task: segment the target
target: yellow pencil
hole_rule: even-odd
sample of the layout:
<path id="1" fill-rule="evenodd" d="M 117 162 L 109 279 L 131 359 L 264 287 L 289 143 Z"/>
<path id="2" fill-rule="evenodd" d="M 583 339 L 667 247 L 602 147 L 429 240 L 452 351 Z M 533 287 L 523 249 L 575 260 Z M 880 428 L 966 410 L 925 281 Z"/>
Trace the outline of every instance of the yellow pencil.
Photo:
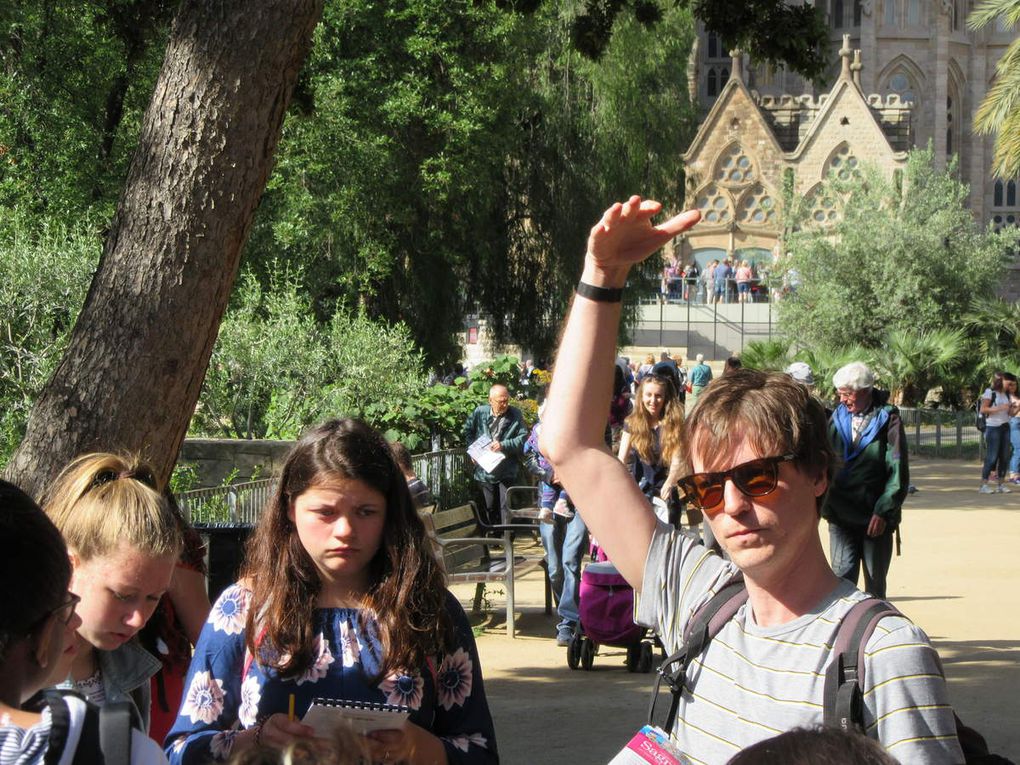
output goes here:
<path id="1" fill-rule="evenodd" d="M 295 716 L 295 695 L 290 693 L 289 697 L 288 714 L 288 720 L 293 721 Z"/>

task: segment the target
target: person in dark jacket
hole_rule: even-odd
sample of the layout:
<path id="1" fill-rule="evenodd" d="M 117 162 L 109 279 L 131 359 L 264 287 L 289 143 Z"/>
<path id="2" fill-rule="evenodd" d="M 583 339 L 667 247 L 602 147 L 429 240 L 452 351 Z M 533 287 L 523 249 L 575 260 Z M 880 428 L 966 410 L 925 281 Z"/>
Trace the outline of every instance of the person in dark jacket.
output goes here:
<path id="1" fill-rule="evenodd" d="M 909 473 L 904 430 L 897 407 L 887 403 L 888 393 L 874 389 L 874 374 L 864 363 L 857 362 L 841 367 L 833 377 L 833 383 L 839 393 L 840 403 L 830 418 L 829 433 L 834 449 L 843 462 L 829 490 L 822 514 L 829 524 L 831 565 L 836 574 L 856 584 L 863 561 L 865 590 L 878 598 L 886 598 L 886 578 L 892 555 L 893 537 L 900 522 L 902 505 L 908 491 Z"/>
<path id="2" fill-rule="evenodd" d="M 489 472 L 476 463 L 474 478 L 481 490 L 484 502 L 483 515 L 489 524 L 501 524 L 506 506 L 507 490 L 517 482 L 523 448 L 529 433 L 520 410 L 509 405 L 509 391 L 505 386 L 497 384 L 490 387 L 488 404 L 478 406 L 469 417 L 464 428 L 465 445 L 470 446 L 481 436 L 487 436 L 491 441 L 486 448 L 492 451 L 501 453 L 504 458 Z"/>

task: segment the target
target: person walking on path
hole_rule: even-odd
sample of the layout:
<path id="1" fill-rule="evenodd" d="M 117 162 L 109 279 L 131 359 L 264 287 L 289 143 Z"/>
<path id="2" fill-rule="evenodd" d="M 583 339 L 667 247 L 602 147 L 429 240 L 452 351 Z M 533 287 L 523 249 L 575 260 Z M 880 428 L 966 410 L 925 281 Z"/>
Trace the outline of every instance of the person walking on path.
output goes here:
<path id="1" fill-rule="evenodd" d="M 841 402 L 830 418 L 829 435 L 834 451 L 842 460 L 842 466 L 835 477 L 822 512 L 829 524 L 830 554 L 835 574 L 856 584 L 863 561 L 865 590 L 876 597 L 886 598 L 886 578 L 893 551 L 893 539 L 901 519 L 902 504 L 908 493 L 909 473 L 904 430 L 898 408 L 886 402 L 888 393 L 874 389 L 874 374 L 864 363 L 854 362 L 839 369 L 832 378 Z"/>
<path id="2" fill-rule="evenodd" d="M 611 365 L 621 312 L 622 291 L 631 267 L 695 224 L 701 214 L 693 209 L 654 227 L 651 221 L 662 205 L 636 197 L 610 207 L 591 231 L 582 276 L 563 331 L 540 445 L 592 530 L 623 577 L 639 592 L 637 620 L 658 630 L 667 654 L 677 651 L 692 612 L 726 584 L 740 577 L 749 596 L 688 669 L 671 738 L 686 754 L 710 765 L 725 763 L 740 750 L 782 731 L 822 722 L 825 668 L 833 660 L 833 645 L 841 619 L 866 596 L 830 569 L 821 544 L 818 514 L 837 461 L 827 436 L 825 410 L 806 388 L 784 374 L 739 369 L 712 383 L 692 412 L 681 447 L 681 458 L 694 470 L 680 484 L 688 500 L 702 510 L 732 561 L 724 561 L 684 534 L 657 520 L 625 469 L 604 450 L 600 416 L 611 389 L 611 377 L 590 373 Z M 901 762 L 957 765 L 964 761 L 939 660 L 926 635 L 903 616 L 886 617 L 864 646 L 868 663 L 862 697 L 866 731 Z"/>
<path id="3" fill-rule="evenodd" d="M 713 374 L 710 366 L 704 362 L 704 355 L 699 353 L 695 358 L 697 363 L 691 370 L 689 379 L 691 385 L 692 405 L 697 402 L 699 396 L 704 389 L 713 378 Z"/>
<path id="4" fill-rule="evenodd" d="M 1010 399 L 1010 408 L 1009 433 L 1011 452 L 1009 463 L 1009 469 L 1008 482 L 1014 484 L 1020 484 L 1020 394 L 1018 394 L 1018 385 L 1016 376 L 1009 373 L 1004 373 L 1004 388 Z"/>
<path id="5" fill-rule="evenodd" d="M 509 405 L 509 391 L 504 385 L 496 384 L 490 388 L 487 404 L 478 406 L 469 417 L 464 428 L 465 445 L 470 446 L 483 435 L 491 440 L 486 449 L 503 455 L 503 459 L 489 471 L 476 463 L 474 479 L 478 484 L 482 494 L 484 506 L 481 511 L 487 523 L 495 525 L 502 523 L 506 508 L 508 489 L 516 483 L 519 474 L 520 460 L 528 433 L 522 414 L 518 408 Z"/>
<path id="6" fill-rule="evenodd" d="M 1006 380 L 1004 371 L 995 371 L 992 385 L 983 392 L 979 411 L 986 416 L 986 425 L 984 433 L 986 452 L 981 475 L 982 484 L 979 489 L 981 494 L 1009 493 L 1010 489 L 1004 483 L 1008 466 L 1010 441 L 1009 432 L 1010 406 L 1010 395 L 1005 391 Z M 989 481 L 993 468 L 996 475 L 996 487 L 992 486 Z"/>

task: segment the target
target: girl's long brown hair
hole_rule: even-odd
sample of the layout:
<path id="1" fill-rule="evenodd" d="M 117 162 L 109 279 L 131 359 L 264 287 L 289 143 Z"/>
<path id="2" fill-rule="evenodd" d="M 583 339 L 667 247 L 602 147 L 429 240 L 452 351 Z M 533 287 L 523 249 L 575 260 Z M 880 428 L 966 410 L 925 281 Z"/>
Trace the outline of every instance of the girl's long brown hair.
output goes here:
<path id="1" fill-rule="evenodd" d="M 375 614 L 384 651 L 379 677 L 422 666 L 428 657 L 451 648 L 453 637 L 452 623 L 446 609 L 445 578 L 423 524 L 413 504 L 405 480 L 381 434 L 359 420 L 347 419 L 326 422 L 305 434 L 288 455 L 278 483 L 247 546 L 242 576 L 253 591 L 247 621 L 246 640 L 249 651 L 264 661 L 267 652 L 260 652 L 258 643 L 272 648 L 271 653 L 280 657 L 275 668 L 287 677 L 298 676 L 314 664 L 314 613 L 321 586 L 318 570 L 302 545 L 288 515 L 289 504 L 305 490 L 334 478 L 359 480 L 381 493 L 387 501 L 382 543 L 370 566 L 370 588 L 363 605 Z"/>
<path id="2" fill-rule="evenodd" d="M 684 420 L 684 412 L 672 381 L 666 378 L 648 374 L 642 380 L 636 392 L 633 412 L 625 419 L 625 426 L 630 434 L 631 446 L 643 462 L 650 464 L 669 465 L 674 455 L 679 453 Z M 658 421 L 654 420 L 647 411 L 642 401 L 644 389 L 648 384 L 656 384 L 662 388 L 664 401 L 662 413 Z M 660 452 L 657 464 L 655 457 L 655 437 L 654 428 L 660 426 Z"/>

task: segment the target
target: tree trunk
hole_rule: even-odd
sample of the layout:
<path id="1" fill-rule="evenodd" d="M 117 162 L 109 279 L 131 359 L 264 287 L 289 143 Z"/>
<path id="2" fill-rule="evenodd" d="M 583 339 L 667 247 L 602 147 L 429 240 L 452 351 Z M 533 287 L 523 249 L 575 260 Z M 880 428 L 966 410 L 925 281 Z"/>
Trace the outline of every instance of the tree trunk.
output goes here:
<path id="1" fill-rule="evenodd" d="M 33 408 L 26 435 L 5 472 L 7 477 L 38 497 L 62 466 L 79 453 L 98 450 L 133 450 L 150 460 L 161 479 L 169 477 L 193 412 L 255 210 L 267 180 L 289 100 L 322 11 L 322 0 L 183 0 L 175 19 L 164 63 L 142 125 L 140 139 L 102 257 L 64 357 Z"/>

